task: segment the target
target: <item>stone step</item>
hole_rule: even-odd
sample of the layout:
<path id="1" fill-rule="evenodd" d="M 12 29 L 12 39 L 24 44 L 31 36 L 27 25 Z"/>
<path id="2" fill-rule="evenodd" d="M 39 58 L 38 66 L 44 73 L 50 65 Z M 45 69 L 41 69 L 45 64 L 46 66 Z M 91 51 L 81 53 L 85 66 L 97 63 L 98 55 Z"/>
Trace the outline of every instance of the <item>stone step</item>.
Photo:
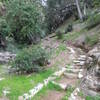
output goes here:
<path id="1" fill-rule="evenodd" d="M 69 85 L 60 83 L 58 83 L 54 81 L 51 82 L 55 85 L 58 85 L 61 89 L 66 90 L 68 90 L 66 89 L 70 86 Z"/>
<path id="2" fill-rule="evenodd" d="M 79 71 L 78 76 L 79 80 L 80 79 L 84 77 L 84 76 L 81 71 L 80 73 Z"/>
<path id="3" fill-rule="evenodd" d="M 78 74 L 78 73 L 83 71 L 83 69 L 66 69 L 67 73 L 73 73 Z"/>
<path id="4" fill-rule="evenodd" d="M 85 62 L 82 62 L 78 63 L 74 63 L 75 66 L 84 66 L 85 64 Z"/>
<path id="5" fill-rule="evenodd" d="M 74 60 L 82 61 L 86 61 L 86 58 L 78 57 L 80 58 L 75 58 Z"/>
<path id="6" fill-rule="evenodd" d="M 88 89 L 82 88 L 83 91 L 86 96 L 89 96 L 87 95 L 92 96 L 97 96 L 99 94 L 97 92 L 90 89 Z"/>
<path id="7" fill-rule="evenodd" d="M 76 70 L 77 69 L 83 69 L 85 67 L 78 65 L 74 64 Z"/>
<path id="8" fill-rule="evenodd" d="M 78 63 L 85 63 L 85 61 L 74 60 L 73 63 L 77 64 Z"/>
<path id="9" fill-rule="evenodd" d="M 79 57 L 84 58 L 86 58 L 86 55 L 79 55 Z"/>
<path id="10" fill-rule="evenodd" d="M 78 78 L 78 74 L 68 73 L 64 73 L 64 76 L 70 79 L 72 79 L 76 78 L 77 79 Z"/>

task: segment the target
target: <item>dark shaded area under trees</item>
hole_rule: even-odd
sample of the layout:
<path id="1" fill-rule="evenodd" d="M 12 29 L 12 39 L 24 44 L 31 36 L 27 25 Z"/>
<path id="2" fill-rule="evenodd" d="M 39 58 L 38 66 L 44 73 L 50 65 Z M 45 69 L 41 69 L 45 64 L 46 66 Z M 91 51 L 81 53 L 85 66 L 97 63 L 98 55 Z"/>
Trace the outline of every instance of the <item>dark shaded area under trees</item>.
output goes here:
<path id="1" fill-rule="evenodd" d="M 14 38 L 15 42 L 22 44 L 35 44 L 39 42 L 41 38 L 43 38 L 48 34 L 53 32 L 66 20 L 72 16 L 74 16 L 76 20 L 77 18 L 78 20 L 78 15 L 80 18 L 80 13 L 82 18 L 83 19 L 86 13 L 86 9 L 89 8 L 95 7 L 99 5 L 99 0 L 78 0 L 49 0 L 45 1 L 45 5 L 42 4 L 43 0 L 1 0 L 0 5 L 0 16 L 1 14 L 0 23 L 0 35 L 2 39 L 1 40 L 1 46 L 2 44 L 2 40 L 6 40 L 3 38 L 7 37 L 11 37 Z M 76 1 L 78 1 L 78 6 L 76 6 Z"/>

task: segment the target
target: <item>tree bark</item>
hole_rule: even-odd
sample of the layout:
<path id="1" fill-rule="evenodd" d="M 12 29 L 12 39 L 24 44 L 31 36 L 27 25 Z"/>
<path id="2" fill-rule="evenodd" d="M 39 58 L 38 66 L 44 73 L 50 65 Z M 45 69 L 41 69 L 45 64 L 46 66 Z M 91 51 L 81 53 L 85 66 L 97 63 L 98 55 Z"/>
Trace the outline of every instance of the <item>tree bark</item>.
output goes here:
<path id="1" fill-rule="evenodd" d="M 79 16 L 80 20 L 84 21 L 83 20 L 83 16 L 80 8 L 79 0 L 75 0 L 76 2 L 76 4 Z"/>
<path id="2" fill-rule="evenodd" d="M 87 15 L 86 10 L 86 4 L 84 4 L 84 16 L 86 16 Z"/>

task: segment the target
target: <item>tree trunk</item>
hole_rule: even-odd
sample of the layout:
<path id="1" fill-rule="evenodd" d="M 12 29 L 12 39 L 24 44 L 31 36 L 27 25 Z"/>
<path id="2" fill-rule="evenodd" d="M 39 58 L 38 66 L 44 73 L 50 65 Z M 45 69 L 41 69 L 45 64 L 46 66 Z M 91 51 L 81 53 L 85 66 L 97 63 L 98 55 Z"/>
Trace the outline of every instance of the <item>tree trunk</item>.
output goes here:
<path id="1" fill-rule="evenodd" d="M 84 16 L 86 16 L 87 15 L 86 10 L 86 4 L 84 4 Z"/>
<path id="2" fill-rule="evenodd" d="M 83 16 L 80 8 L 79 1 L 80 0 L 75 0 L 76 2 L 76 4 L 79 16 L 80 20 L 84 21 L 83 20 Z"/>

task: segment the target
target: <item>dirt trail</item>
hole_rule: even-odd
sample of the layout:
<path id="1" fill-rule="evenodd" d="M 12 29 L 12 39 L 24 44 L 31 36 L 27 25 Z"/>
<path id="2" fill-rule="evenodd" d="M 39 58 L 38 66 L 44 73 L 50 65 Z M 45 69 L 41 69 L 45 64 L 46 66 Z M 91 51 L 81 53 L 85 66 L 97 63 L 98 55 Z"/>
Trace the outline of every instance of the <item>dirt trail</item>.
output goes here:
<path id="1" fill-rule="evenodd" d="M 49 91 L 47 96 L 44 97 L 40 100 L 61 100 L 65 94 L 65 92 L 63 90 L 62 92 L 51 90 L 53 91 Z"/>
<path id="2" fill-rule="evenodd" d="M 66 46 L 67 48 L 68 49 L 62 52 L 57 56 L 52 59 L 51 60 L 51 64 L 48 66 L 51 66 L 55 64 L 55 62 L 58 62 L 57 66 L 60 67 L 64 67 L 68 65 L 69 65 L 73 68 L 69 68 L 73 70 L 76 69 L 80 69 L 80 67 L 75 65 L 74 65 L 73 61 L 79 57 L 79 55 L 85 54 L 84 53 L 83 51 L 72 46 L 69 46 L 69 48 L 67 44 Z M 78 79 L 79 81 L 78 76 L 78 74 L 76 73 L 70 72 L 66 72 L 66 74 L 62 76 L 60 80 L 58 81 L 57 82 L 57 83 L 65 85 L 68 85 L 73 87 L 77 87 L 78 85 Z M 62 98 L 66 95 L 66 91 L 61 92 L 63 91 L 50 90 L 46 96 L 45 95 L 40 99 L 43 100 L 62 100 Z M 52 41 L 51 42 L 51 38 L 47 37 L 49 38 L 43 41 L 43 46 L 46 48 L 49 44 L 49 48 L 57 48 L 60 44 L 61 46 L 61 42 L 60 42 L 56 40 L 56 43 L 55 41 L 54 43 L 55 39 L 52 39 L 54 41 Z M 77 100 L 82 100 L 81 97 L 77 96 L 78 99 L 74 99 Z M 63 42 L 62 44 L 64 44 Z"/>

